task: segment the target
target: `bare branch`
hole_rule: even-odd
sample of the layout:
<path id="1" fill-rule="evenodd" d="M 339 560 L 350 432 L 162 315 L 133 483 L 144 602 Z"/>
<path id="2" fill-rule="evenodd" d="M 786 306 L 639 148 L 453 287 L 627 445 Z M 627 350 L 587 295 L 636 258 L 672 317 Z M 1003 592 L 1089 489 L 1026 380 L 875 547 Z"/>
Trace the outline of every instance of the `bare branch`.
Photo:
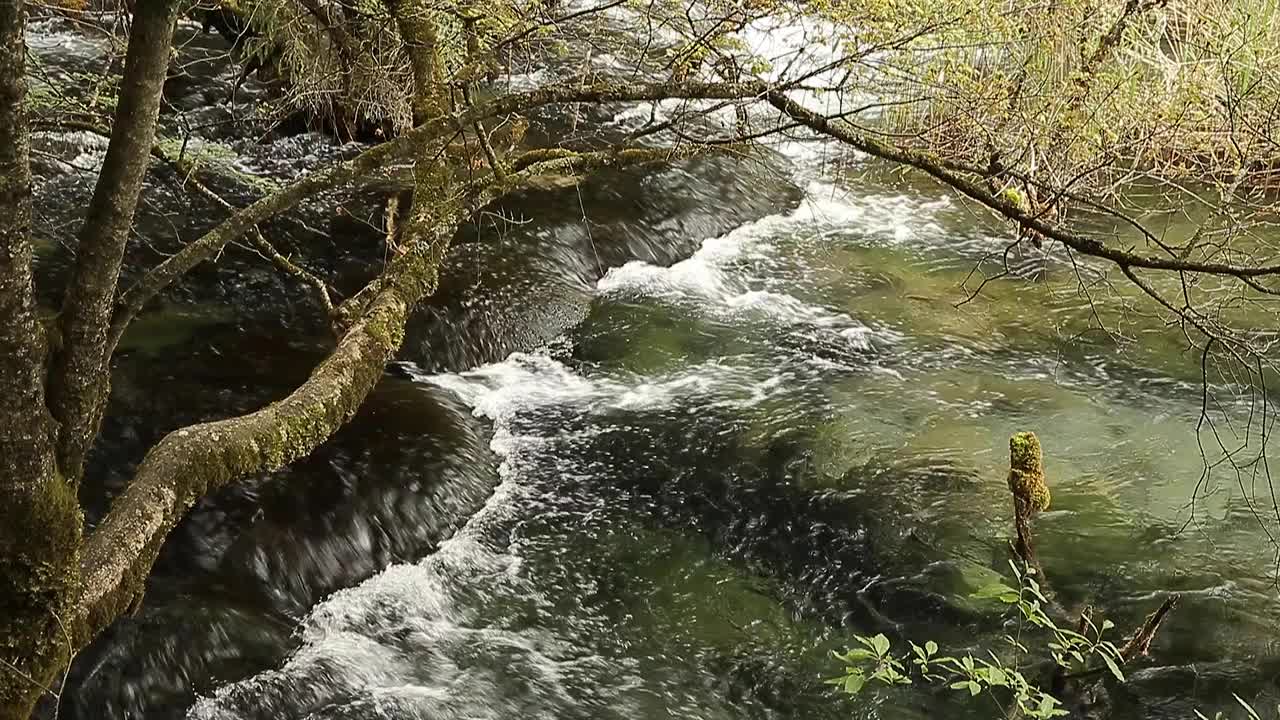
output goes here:
<path id="1" fill-rule="evenodd" d="M 1029 228 L 1080 253 L 1107 260 L 1121 266 L 1228 276 L 1240 279 L 1280 275 L 1280 265 L 1251 266 L 1158 257 L 1107 246 L 1098 239 L 1049 224 L 1007 198 L 994 194 L 975 177 L 956 170 L 957 165 L 943 160 L 935 154 L 892 145 L 857 132 L 846 124 L 829 121 L 826 117 L 803 106 L 781 91 L 766 91 L 767 100 L 780 110 L 815 131 L 832 137 L 872 156 L 910 166 L 923 171 L 1025 228 Z"/>
<path id="2" fill-rule="evenodd" d="M 438 140 L 451 134 L 459 127 L 549 104 L 564 103 L 595 103 L 657 100 L 676 97 L 684 98 L 724 99 L 754 96 L 768 86 L 745 83 L 666 83 L 625 85 L 606 83 L 581 87 L 555 87 L 506 96 L 477 107 L 432 120 L 395 139 L 366 151 L 357 157 L 309 174 L 281 190 L 246 207 L 148 272 L 122 295 L 112 327 L 112 347 L 116 344 L 128 323 L 138 314 L 146 303 L 197 265 L 216 256 L 226 244 L 240 237 L 252 227 L 291 208 L 306 198 L 371 174 L 398 158 L 407 155 L 419 144 Z"/>

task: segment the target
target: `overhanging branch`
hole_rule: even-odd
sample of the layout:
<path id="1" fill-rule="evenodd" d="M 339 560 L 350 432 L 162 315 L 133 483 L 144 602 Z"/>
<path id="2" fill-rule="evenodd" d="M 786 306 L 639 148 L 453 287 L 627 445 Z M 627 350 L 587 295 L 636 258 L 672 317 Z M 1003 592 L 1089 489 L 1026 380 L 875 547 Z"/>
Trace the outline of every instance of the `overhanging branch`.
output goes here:
<path id="1" fill-rule="evenodd" d="M 112 327 L 110 348 L 114 348 L 126 327 L 151 299 L 199 264 L 214 257 L 229 243 L 237 239 L 254 226 L 290 209 L 308 197 L 359 179 L 408 154 L 420 144 L 439 140 L 455 132 L 456 128 L 550 104 L 652 101 L 674 98 L 689 99 L 726 99 L 758 96 L 770 87 L 763 83 L 661 83 L 639 84 L 602 83 L 581 87 L 556 87 L 505 96 L 480 106 L 429 121 L 390 141 L 370 149 L 356 157 L 309 174 L 280 190 L 240 210 L 216 227 L 152 269 L 124 293 L 118 305 Z"/>
<path id="2" fill-rule="evenodd" d="M 932 176 L 1021 226 L 1031 229 L 1080 253 L 1106 260 L 1123 267 L 1186 272 L 1233 277 L 1243 281 L 1259 277 L 1280 275 L 1280 264 L 1252 266 L 1210 262 L 1201 262 L 1147 255 L 1109 246 L 1097 239 L 1045 222 L 1036 214 L 1022 208 L 1012 201 L 992 192 L 972 174 L 956 169 L 956 165 L 932 153 L 908 149 L 875 139 L 854 129 L 846 123 L 835 122 L 823 115 L 807 108 L 780 91 L 769 90 L 763 96 L 777 109 L 813 130 L 875 157 L 916 168 Z"/>
<path id="3" fill-rule="evenodd" d="M 429 215 L 441 221 L 412 235 L 423 238 L 394 260 L 377 282 L 375 292 L 331 352 L 312 372 L 308 379 L 285 398 L 246 415 L 186 427 L 166 435 L 145 457 L 131 483 L 113 503 L 108 514 L 85 541 L 82 554 L 82 583 L 72 614 L 76 643 L 82 646 L 128 608 L 140 590 L 167 535 L 199 498 L 253 472 L 275 469 L 312 452 L 355 414 L 400 346 L 409 311 L 419 300 L 435 291 L 435 278 L 447 244 L 460 224 L 499 197 L 547 173 L 579 176 L 596 169 L 678 159 L 709 150 L 696 147 L 665 150 L 628 150 L 582 153 L 533 163 L 498 180 L 491 175 L 462 191 L 446 212 Z"/>

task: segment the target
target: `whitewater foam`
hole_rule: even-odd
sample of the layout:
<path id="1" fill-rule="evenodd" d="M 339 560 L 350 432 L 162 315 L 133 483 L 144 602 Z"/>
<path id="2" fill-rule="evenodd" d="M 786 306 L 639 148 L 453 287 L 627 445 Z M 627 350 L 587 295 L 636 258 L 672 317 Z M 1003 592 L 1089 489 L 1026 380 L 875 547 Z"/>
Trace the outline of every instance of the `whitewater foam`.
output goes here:
<path id="1" fill-rule="evenodd" d="M 855 231 L 893 238 L 922 231 L 933 232 L 926 220 L 908 227 L 902 218 L 917 216 L 898 211 L 908 200 L 902 197 L 899 204 L 884 203 L 878 198 L 855 197 L 834 185 L 812 182 L 799 206 L 790 212 L 771 215 L 743 225 L 722 236 L 706 239 L 693 255 L 668 267 L 637 260 L 609 270 L 597 283 L 597 291 L 603 296 L 637 296 L 675 302 L 689 301 L 690 311 L 728 322 L 753 317 L 763 317 L 775 323 L 796 328 L 827 331 L 859 350 L 871 349 L 874 336 L 890 343 L 898 339 L 891 334 L 873 330 L 842 312 L 805 302 L 784 290 L 785 284 L 751 276 L 751 267 L 763 266 L 766 270 L 778 262 L 778 241 L 793 239 L 820 242 L 827 237 Z"/>

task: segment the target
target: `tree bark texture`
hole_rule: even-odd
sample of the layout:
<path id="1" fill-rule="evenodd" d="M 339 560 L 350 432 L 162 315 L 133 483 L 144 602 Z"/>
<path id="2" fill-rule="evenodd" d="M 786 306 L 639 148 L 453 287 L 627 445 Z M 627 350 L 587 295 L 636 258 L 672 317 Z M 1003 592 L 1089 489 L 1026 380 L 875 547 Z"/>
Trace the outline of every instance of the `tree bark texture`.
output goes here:
<path id="1" fill-rule="evenodd" d="M 45 341 L 35 301 L 32 265 L 29 139 L 25 115 L 24 8 L 19 0 L 0 0 L 0 719 L 25 718 L 70 648 L 56 640 L 76 577 L 81 518 L 74 490 L 60 477 L 54 455 L 54 425 L 45 405 Z"/>

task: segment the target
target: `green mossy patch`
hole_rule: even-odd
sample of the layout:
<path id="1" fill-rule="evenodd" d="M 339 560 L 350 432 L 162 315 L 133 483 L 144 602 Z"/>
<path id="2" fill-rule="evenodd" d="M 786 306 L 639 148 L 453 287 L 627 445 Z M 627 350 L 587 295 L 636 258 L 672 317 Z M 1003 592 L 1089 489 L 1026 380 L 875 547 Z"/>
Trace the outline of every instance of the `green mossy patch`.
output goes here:
<path id="1" fill-rule="evenodd" d="M 1020 432 L 1013 435 L 1010 440 L 1010 472 L 1008 478 L 1010 490 L 1019 502 L 1025 502 L 1033 512 L 1043 512 L 1049 508 L 1051 501 L 1051 495 L 1044 476 L 1041 446 L 1034 432 Z"/>

